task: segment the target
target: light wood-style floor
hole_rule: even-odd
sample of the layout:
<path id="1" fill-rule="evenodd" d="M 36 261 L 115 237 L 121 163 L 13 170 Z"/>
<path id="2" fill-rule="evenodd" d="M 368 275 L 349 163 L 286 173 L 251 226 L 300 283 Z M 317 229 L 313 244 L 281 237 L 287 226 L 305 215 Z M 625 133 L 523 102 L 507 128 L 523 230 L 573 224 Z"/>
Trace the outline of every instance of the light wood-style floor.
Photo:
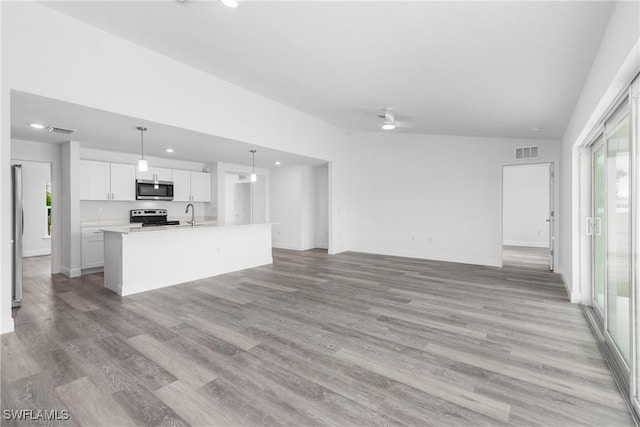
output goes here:
<path id="1" fill-rule="evenodd" d="M 529 268 L 544 271 L 549 271 L 549 248 L 517 246 L 509 246 L 505 245 L 503 248 L 503 265 L 507 267 L 514 267 Z"/>
<path id="2" fill-rule="evenodd" d="M 16 333 L 2 335 L 2 409 L 69 409 L 72 420 L 51 425 L 284 425 L 539 426 L 627 426 L 634 425 L 578 306 L 569 303 L 558 275 L 518 267 L 495 268 L 353 253 L 328 256 L 322 250 L 301 252 L 275 250 L 273 266 L 266 266 L 123 298 L 103 289 L 101 273 L 74 279 L 48 275 L 48 257 L 26 259 L 24 304 L 16 313 Z"/>

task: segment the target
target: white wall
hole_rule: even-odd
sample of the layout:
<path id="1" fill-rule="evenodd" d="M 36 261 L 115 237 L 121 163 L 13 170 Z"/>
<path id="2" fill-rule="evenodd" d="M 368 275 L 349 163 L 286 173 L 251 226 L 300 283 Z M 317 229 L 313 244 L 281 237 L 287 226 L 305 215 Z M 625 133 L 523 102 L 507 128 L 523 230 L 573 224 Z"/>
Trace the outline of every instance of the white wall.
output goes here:
<path id="1" fill-rule="evenodd" d="M 328 215 L 329 211 L 328 200 L 328 165 L 323 165 L 315 168 L 315 197 L 315 247 L 326 249 L 328 248 Z"/>
<path id="2" fill-rule="evenodd" d="M 45 202 L 46 186 L 47 182 L 51 183 L 51 164 L 44 162 L 40 162 L 20 161 L 12 160 L 11 164 L 20 164 L 22 167 L 22 184 L 23 182 L 22 194 L 24 217 L 23 250 L 23 257 L 47 255 L 51 255 L 51 239 L 47 232 L 47 211 Z"/>
<path id="3" fill-rule="evenodd" d="M 307 250 L 317 247 L 316 231 L 318 226 L 317 219 L 317 169 L 309 166 L 295 166 L 283 168 L 273 169 L 270 174 L 270 220 L 274 222 L 272 238 L 274 247 L 297 250 Z"/>
<path id="4" fill-rule="evenodd" d="M 62 224 L 60 236 L 61 244 L 61 248 L 60 265 L 61 273 L 69 277 L 77 277 L 81 275 L 81 240 L 80 217 L 79 182 L 77 178 L 79 175 L 79 154 L 80 150 L 79 143 L 75 141 L 72 141 L 61 144 L 61 192 L 60 196 L 61 208 Z"/>
<path id="5" fill-rule="evenodd" d="M 331 254 L 346 250 L 347 225 L 344 213 L 347 199 L 346 190 L 345 135 L 336 128 L 322 121 L 105 32 L 32 1 L 19 2 L 1 2 L 2 82 L 2 148 L 0 152 L 0 183 L 2 195 L 0 233 L 0 246 L 2 297 L 2 331 L 12 331 L 12 322 L 6 309 L 10 303 L 10 201 L 6 195 L 10 189 L 9 171 L 10 147 L 9 93 L 12 89 L 125 115 L 252 144 L 330 161 L 330 222 L 329 243 Z M 61 49 L 74 55 L 59 55 Z M 289 126 L 280 126 L 285 121 Z"/>
<path id="6" fill-rule="evenodd" d="M 272 230 L 272 239 L 274 247 L 299 250 L 302 249 L 301 240 L 301 226 L 302 222 L 301 213 L 301 204 L 302 182 L 300 167 L 286 167 L 288 168 L 275 169 L 271 171 L 269 179 L 269 197 L 270 221 L 274 223 Z"/>
<path id="7" fill-rule="evenodd" d="M 525 163 L 514 159 L 514 148 L 535 145 L 540 146 L 540 156 L 536 161 L 550 161 L 559 157 L 560 142 L 425 135 L 368 133 L 353 136 L 349 142 L 350 250 L 494 266 L 501 265 L 502 250 L 501 221 L 502 214 L 501 183 L 503 165 Z"/>
<path id="8" fill-rule="evenodd" d="M 589 198 L 590 186 L 581 170 L 588 170 L 589 155 L 578 146 L 586 144 L 588 135 L 597 124 L 616 97 L 640 70 L 640 2 L 617 2 L 586 81 L 562 140 L 562 158 L 560 178 L 562 183 L 560 213 L 561 232 L 559 241 L 561 253 L 556 270 L 562 274 L 567 290 L 571 295 L 571 301 L 590 305 L 590 272 L 588 242 L 583 229 L 586 213 L 581 211 L 581 202 Z"/>
<path id="9" fill-rule="evenodd" d="M 236 183 L 234 186 L 234 223 L 239 224 L 247 224 L 251 222 L 251 183 Z"/>
<path id="10" fill-rule="evenodd" d="M 508 166 L 503 169 L 503 245 L 538 247 L 549 247 L 549 224 L 547 220 L 549 216 L 549 164 L 534 164 L 530 165 Z"/>
<path id="11" fill-rule="evenodd" d="M 300 167 L 301 191 L 300 196 L 300 248 L 304 250 L 311 249 L 316 247 L 316 237 L 315 233 L 316 229 L 316 181 L 315 169 L 311 167 Z"/>

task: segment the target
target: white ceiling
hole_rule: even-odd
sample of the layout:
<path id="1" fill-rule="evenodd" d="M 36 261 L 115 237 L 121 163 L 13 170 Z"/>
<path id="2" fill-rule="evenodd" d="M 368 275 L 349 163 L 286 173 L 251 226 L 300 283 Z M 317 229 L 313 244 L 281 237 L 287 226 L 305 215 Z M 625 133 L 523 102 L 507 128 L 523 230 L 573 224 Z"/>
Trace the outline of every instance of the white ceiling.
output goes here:
<path id="1" fill-rule="evenodd" d="M 45 2 L 47 6 L 226 80 L 311 114 L 351 132 L 377 130 L 381 120 L 376 117 L 384 107 L 395 107 L 397 119 L 406 125 L 393 132 L 557 139 L 561 138 L 582 88 L 612 10 L 613 2 L 575 1 L 538 2 L 534 1 L 488 2 L 354 1 L 241 1 L 237 9 L 226 8 L 216 1 L 136 1 Z M 531 126 L 542 126 L 542 131 L 532 133 Z"/>
<path id="2" fill-rule="evenodd" d="M 143 126 L 148 128 L 144 136 L 145 156 L 180 159 L 204 163 L 218 161 L 247 165 L 252 163 L 250 149 L 256 149 L 255 165 L 259 167 L 276 168 L 275 161 L 281 161 L 281 167 L 296 165 L 316 166 L 326 162 L 319 160 L 261 147 L 257 147 L 244 143 L 122 115 L 116 114 L 17 91 L 11 91 L 11 138 L 48 143 L 60 143 L 71 140 L 78 141 L 85 147 L 129 153 L 141 153 L 140 133 L 135 127 Z M 34 123 L 74 130 L 75 132 L 69 136 L 31 128 L 29 123 Z M 165 152 L 165 148 L 174 148 L 175 152 L 171 155 Z"/>

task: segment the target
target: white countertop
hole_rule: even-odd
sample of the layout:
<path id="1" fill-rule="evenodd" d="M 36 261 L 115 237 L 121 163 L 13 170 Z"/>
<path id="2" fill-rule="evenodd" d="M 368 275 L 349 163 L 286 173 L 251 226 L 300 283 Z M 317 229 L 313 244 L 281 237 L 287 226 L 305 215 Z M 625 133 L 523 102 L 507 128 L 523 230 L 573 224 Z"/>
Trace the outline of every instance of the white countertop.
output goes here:
<path id="1" fill-rule="evenodd" d="M 221 228 L 236 227 L 241 227 L 255 225 L 272 225 L 272 223 L 248 224 L 220 224 L 211 221 L 207 222 L 199 223 L 196 220 L 196 225 L 194 228 L 189 224 L 163 226 L 141 227 L 131 227 L 127 226 L 117 227 L 106 227 L 101 230 L 104 232 L 109 232 L 123 234 L 135 234 L 165 232 L 187 231 L 208 229 L 217 227 Z"/>
<path id="2" fill-rule="evenodd" d="M 128 219 L 105 219 L 101 220 L 82 220 L 80 224 L 80 228 L 93 228 L 98 227 L 102 228 L 109 227 L 107 228 L 118 227 L 141 227 L 141 224 L 131 224 Z M 205 217 L 197 218 L 196 216 L 196 224 L 217 224 L 217 220 L 210 217 Z M 185 223 L 186 220 L 183 218 L 169 218 L 169 220 L 177 220 L 181 221 L 181 225 Z"/>

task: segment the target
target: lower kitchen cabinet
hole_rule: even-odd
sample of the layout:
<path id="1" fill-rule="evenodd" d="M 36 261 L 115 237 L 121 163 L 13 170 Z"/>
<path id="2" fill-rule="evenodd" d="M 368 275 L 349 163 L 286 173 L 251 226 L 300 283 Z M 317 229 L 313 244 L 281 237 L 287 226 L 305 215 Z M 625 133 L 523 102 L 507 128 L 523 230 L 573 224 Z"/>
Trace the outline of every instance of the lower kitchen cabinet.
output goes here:
<path id="1" fill-rule="evenodd" d="M 82 238 L 81 253 L 82 257 L 81 262 L 81 268 L 84 269 L 104 267 L 104 238 L 102 230 L 99 228 L 84 228 L 82 231 Z"/>

